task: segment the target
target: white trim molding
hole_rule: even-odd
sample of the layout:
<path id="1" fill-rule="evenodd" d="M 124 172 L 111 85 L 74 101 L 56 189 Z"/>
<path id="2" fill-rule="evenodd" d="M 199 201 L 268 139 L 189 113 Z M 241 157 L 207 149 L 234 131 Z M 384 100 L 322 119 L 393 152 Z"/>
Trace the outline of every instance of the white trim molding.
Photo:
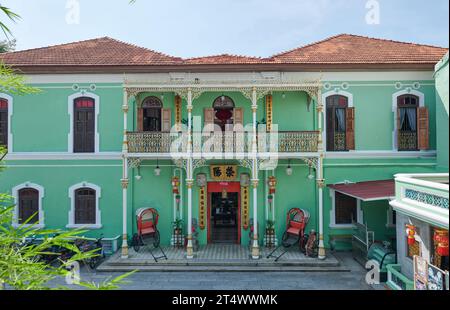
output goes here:
<path id="1" fill-rule="evenodd" d="M 393 152 L 398 150 L 397 131 L 398 130 L 397 125 L 397 99 L 399 96 L 411 94 L 417 96 L 419 99 L 419 106 L 424 108 L 425 104 L 425 96 L 422 92 L 415 90 L 411 88 L 407 88 L 397 92 L 392 95 L 392 107 L 394 126 L 393 125 L 392 139 L 393 143 L 392 144 L 392 148 Z"/>
<path id="2" fill-rule="evenodd" d="M 326 110 L 327 112 L 326 103 L 326 99 L 331 96 L 336 95 L 340 95 L 346 97 L 348 100 L 348 107 L 350 108 L 354 107 L 353 94 L 349 92 L 336 88 L 336 89 L 326 92 L 322 94 L 322 102 L 324 106 L 323 113 L 323 127 L 322 140 L 326 151 L 327 141 L 327 127 L 326 129 L 327 123 L 327 119 Z"/>
<path id="3" fill-rule="evenodd" d="M 31 227 L 41 229 L 45 227 L 43 205 L 42 201 L 45 195 L 44 187 L 30 182 L 26 182 L 16 186 L 12 190 L 12 197 L 13 195 L 15 205 L 13 217 L 13 224 L 12 222 L 13 227 L 20 227 L 22 226 L 27 227 Z M 38 204 L 38 224 L 27 224 L 25 225 L 19 224 L 19 205 L 18 207 L 19 199 L 19 191 L 28 188 L 37 190 L 39 195 Z"/>
<path id="4" fill-rule="evenodd" d="M 335 215 L 336 213 L 335 195 L 336 191 L 333 189 L 329 189 L 331 201 L 332 201 L 330 213 L 330 221 L 329 226 L 330 228 L 339 229 L 350 229 L 354 228 L 354 225 L 350 224 L 337 224 Z M 356 198 L 355 198 L 357 202 L 357 223 L 362 224 L 363 224 L 364 220 L 364 216 L 363 211 L 361 205 L 361 200 Z"/>
<path id="5" fill-rule="evenodd" d="M 74 153 L 74 132 L 73 134 L 74 126 L 74 100 L 81 97 L 87 97 L 93 99 L 95 103 L 95 154 L 98 154 L 100 151 L 99 146 L 100 142 L 100 138 L 98 130 L 98 118 L 100 111 L 100 97 L 97 95 L 89 92 L 85 92 L 81 91 L 83 92 L 78 92 L 73 94 L 68 97 L 68 112 L 70 119 L 70 126 L 68 136 L 68 152 L 72 154 Z"/>
<path id="6" fill-rule="evenodd" d="M 68 196 L 71 202 L 71 206 L 68 217 L 68 225 L 65 226 L 68 228 L 73 228 L 94 229 L 98 229 L 102 228 L 101 219 L 101 213 L 99 203 L 101 196 L 101 188 L 97 185 L 86 182 L 81 182 L 70 187 L 68 192 Z M 95 190 L 96 194 L 96 224 L 75 224 L 75 191 L 81 188 L 89 188 Z"/>
<path id="7" fill-rule="evenodd" d="M 8 129 L 7 127 L 8 135 L 8 143 L 7 147 L 8 149 L 8 153 L 13 153 L 13 142 L 12 125 L 13 105 L 13 97 L 9 95 L 4 93 L 0 93 L 0 99 L 4 99 L 7 100 L 8 104 L 8 109 L 7 107 L 8 114 L 7 119 L 8 117 Z"/>

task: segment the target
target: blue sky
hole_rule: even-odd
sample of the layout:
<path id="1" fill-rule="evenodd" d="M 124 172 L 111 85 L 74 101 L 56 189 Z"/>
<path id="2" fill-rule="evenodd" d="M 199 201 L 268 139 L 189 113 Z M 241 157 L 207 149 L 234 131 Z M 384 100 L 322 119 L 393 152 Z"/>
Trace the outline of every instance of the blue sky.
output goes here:
<path id="1" fill-rule="evenodd" d="M 339 33 L 348 33 L 449 47 L 449 0 L 369 0 L 378 2 L 380 9 L 380 24 L 372 25 L 366 23 L 366 4 L 368 0 L 162 0 L 137 0 L 137 4 L 129 5 L 128 0 L 2 0 L 2 5 L 8 6 L 23 17 L 17 24 L 9 23 L 17 42 L 17 49 L 25 49 L 88 39 L 97 37 L 108 36 L 176 56 L 189 57 L 225 53 L 259 56 L 266 56 L 326 38 Z M 79 23 L 67 23 L 67 17 L 72 16 L 66 6 L 73 1 L 78 1 L 80 6 Z"/>

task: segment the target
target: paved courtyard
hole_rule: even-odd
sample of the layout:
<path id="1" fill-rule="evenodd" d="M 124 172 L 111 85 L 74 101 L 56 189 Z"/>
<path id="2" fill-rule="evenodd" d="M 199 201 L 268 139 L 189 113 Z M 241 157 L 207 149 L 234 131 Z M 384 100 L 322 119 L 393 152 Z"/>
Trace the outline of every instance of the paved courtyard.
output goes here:
<path id="1" fill-rule="evenodd" d="M 132 275 L 127 279 L 129 283 L 122 285 L 122 289 L 129 290 L 222 290 L 345 290 L 367 290 L 372 288 L 365 283 L 365 270 L 357 263 L 352 258 L 350 253 L 338 253 L 334 255 L 348 271 L 326 272 L 310 272 L 284 271 L 266 272 L 262 271 L 250 272 L 208 272 L 204 271 L 198 272 L 191 272 L 187 271 L 179 272 L 148 272 L 142 271 Z M 114 277 L 123 273 L 117 272 L 99 272 L 93 273 L 83 269 L 82 274 L 82 280 L 100 282 L 109 277 Z M 65 284 L 62 280 L 54 284 Z"/>

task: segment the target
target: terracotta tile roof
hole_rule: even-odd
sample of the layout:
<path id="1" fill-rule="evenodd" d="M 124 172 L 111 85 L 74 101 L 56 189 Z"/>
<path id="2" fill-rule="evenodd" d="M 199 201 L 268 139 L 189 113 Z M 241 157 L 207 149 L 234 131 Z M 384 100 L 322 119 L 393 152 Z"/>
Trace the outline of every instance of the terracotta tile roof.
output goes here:
<path id="1" fill-rule="evenodd" d="M 259 64 L 263 63 L 272 62 L 272 59 L 265 59 L 258 57 L 253 57 L 238 55 L 222 54 L 220 55 L 207 56 L 203 57 L 189 58 L 184 60 L 184 64 L 194 64 L 198 65 L 205 64 Z"/>
<path id="2" fill-rule="evenodd" d="M 183 59 L 170 56 L 148 49 L 140 47 L 107 37 L 101 38 L 71 43 L 40 48 L 0 54 L 0 58 L 6 63 L 18 66 L 25 65 L 62 65 L 93 66 L 112 65 L 116 66 L 149 65 L 156 65 L 179 64 Z"/>
<path id="3" fill-rule="evenodd" d="M 390 40 L 372 38 L 347 34 L 341 34 L 336 36 L 289 51 L 272 56 L 275 61 L 281 63 L 327 64 L 394 64 L 403 63 L 414 64 L 425 63 L 436 64 L 449 49 L 439 47 L 394 41 Z"/>
<path id="4" fill-rule="evenodd" d="M 419 65 L 432 68 L 445 54 L 449 49 L 439 47 L 371 38 L 346 34 L 342 34 L 330 38 L 266 58 L 224 54 L 212 56 L 184 59 L 167 55 L 145 48 L 130 44 L 107 37 L 28 50 L 0 54 L 0 60 L 9 65 L 36 71 L 40 68 L 53 68 L 48 70 L 63 71 L 66 66 L 69 72 L 75 71 L 82 67 L 86 71 L 103 66 L 111 68 L 118 67 L 129 67 L 130 71 L 139 68 L 144 71 L 151 67 L 166 66 L 175 67 L 180 69 L 184 66 L 194 66 L 211 67 L 217 65 L 230 65 L 257 66 L 272 65 L 276 70 L 283 65 L 297 64 L 312 67 L 321 65 L 322 68 L 328 66 L 353 66 L 399 65 L 408 66 Z"/>
<path id="5" fill-rule="evenodd" d="M 364 201 L 388 199 L 394 197 L 395 197 L 395 181 L 392 179 L 390 180 L 370 181 L 354 183 L 346 184 L 341 184 L 329 185 L 328 187 L 337 191 L 356 198 L 360 199 Z"/>

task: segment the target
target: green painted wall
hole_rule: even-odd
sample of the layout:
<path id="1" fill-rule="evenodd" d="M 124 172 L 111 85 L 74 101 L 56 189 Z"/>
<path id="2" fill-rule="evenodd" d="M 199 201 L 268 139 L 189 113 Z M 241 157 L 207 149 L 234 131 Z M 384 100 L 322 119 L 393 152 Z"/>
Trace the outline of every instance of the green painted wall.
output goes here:
<path id="1" fill-rule="evenodd" d="M 436 118 L 437 134 L 437 159 L 439 171 L 448 172 L 449 170 L 449 63 L 448 65 L 449 57 L 448 52 L 436 67 L 436 72 L 435 76 L 436 80 L 436 108 L 437 114 Z"/>
<path id="2" fill-rule="evenodd" d="M 92 234 L 104 233 L 106 237 L 114 237 L 122 233 L 122 193 L 120 182 L 122 175 L 120 160 L 65 160 L 61 161 L 9 161 L 7 169 L 0 174 L 0 191 L 10 192 L 13 186 L 29 181 L 45 187 L 44 208 L 47 226 L 64 228 L 67 223 L 70 204 L 67 188 L 84 180 L 102 187 L 101 207 L 103 228 L 92 232 Z M 48 85 L 35 85 L 44 89 L 42 94 L 30 96 L 14 96 L 14 112 L 12 120 L 12 127 L 14 138 L 14 152 L 66 152 L 69 127 L 69 117 L 67 109 L 67 97 L 76 92 L 67 84 Z M 345 91 L 352 93 L 356 114 L 356 151 L 392 150 L 392 132 L 394 123 L 392 109 L 392 94 L 398 91 L 394 86 L 396 81 L 378 82 L 351 82 Z M 158 177 L 154 176 L 155 161 L 144 161 L 140 172 L 143 178 L 139 181 L 135 180 L 136 169 L 130 171 L 131 184 L 128 193 L 128 225 L 130 234 L 135 231 L 135 209 L 150 206 L 157 208 L 161 215 L 160 226 L 163 244 L 169 244 L 173 211 L 170 182 L 174 167 L 171 162 L 161 160 L 162 174 Z M 392 178 L 395 173 L 431 172 L 436 170 L 436 158 L 414 158 L 380 159 L 375 157 L 367 159 L 324 159 L 326 184 L 332 184 L 348 180 L 353 182 Z M 291 208 L 298 207 L 310 210 L 311 218 L 307 230 L 318 229 L 317 189 L 314 181 L 307 178 L 309 171 L 302 161 L 296 160 L 292 162 L 294 174 L 288 177 L 285 172 L 287 161 L 281 161 L 275 172 L 278 180 L 275 211 L 277 233 L 280 240 L 285 227 L 286 212 Z M 101 152 L 120 152 L 122 144 L 122 86 L 118 84 L 97 84 L 97 89 L 93 92 L 100 97 L 99 131 Z M 273 109 L 274 123 L 278 123 L 280 131 L 316 129 L 317 123 L 314 103 L 308 108 L 306 94 L 298 92 L 275 93 Z M 430 108 L 431 149 L 435 149 L 438 140 L 438 152 L 445 155 L 443 149 L 447 148 L 447 168 L 448 164 L 448 145 L 441 143 L 441 127 L 436 131 L 441 114 L 439 102 L 433 81 L 421 81 L 421 91 L 425 94 L 426 104 Z M 249 100 L 239 92 L 204 93 L 195 101 L 193 114 L 203 118 L 203 108 L 212 107 L 213 100 L 223 94 L 231 97 L 238 107 L 244 107 L 244 123 L 251 123 L 252 117 Z M 369 203 L 363 205 L 365 220 L 376 233 L 376 239 L 385 239 L 391 235 L 386 226 L 386 203 Z M 260 172 L 261 181 L 258 190 L 258 209 L 259 233 L 262 239 L 264 233 L 266 188 L 264 172 Z M 328 234 L 348 234 L 350 230 L 334 229 L 329 227 L 331 200 L 328 189 L 324 190 L 325 241 L 328 246 Z M 165 108 L 171 108 L 173 113 L 174 93 L 148 93 L 140 96 L 139 101 L 147 95 L 164 96 L 163 103 Z M 130 100 L 131 107 L 128 120 L 130 129 L 136 129 L 136 100 Z M 193 215 L 198 219 L 198 187 L 194 185 L 193 198 Z M 257 115 L 258 122 L 265 118 L 265 103 L 261 98 Z M 187 205 L 186 188 L 181 190 L 184 197 L 183 216 L 187 219 Z M 242 244 L 248 244 L 248 231 L 242 230 Z M 206 230 L 200 232 L 200 243 L 206 243 Z M 209 174 L 208 167 L 195 171 Z M 183 107 L 183 119 L 187 115 L 185 101 Z M 413 81 L 401 81 L 406 86 Z M 249 172 L 242 167 L 239 172 Z"/>

